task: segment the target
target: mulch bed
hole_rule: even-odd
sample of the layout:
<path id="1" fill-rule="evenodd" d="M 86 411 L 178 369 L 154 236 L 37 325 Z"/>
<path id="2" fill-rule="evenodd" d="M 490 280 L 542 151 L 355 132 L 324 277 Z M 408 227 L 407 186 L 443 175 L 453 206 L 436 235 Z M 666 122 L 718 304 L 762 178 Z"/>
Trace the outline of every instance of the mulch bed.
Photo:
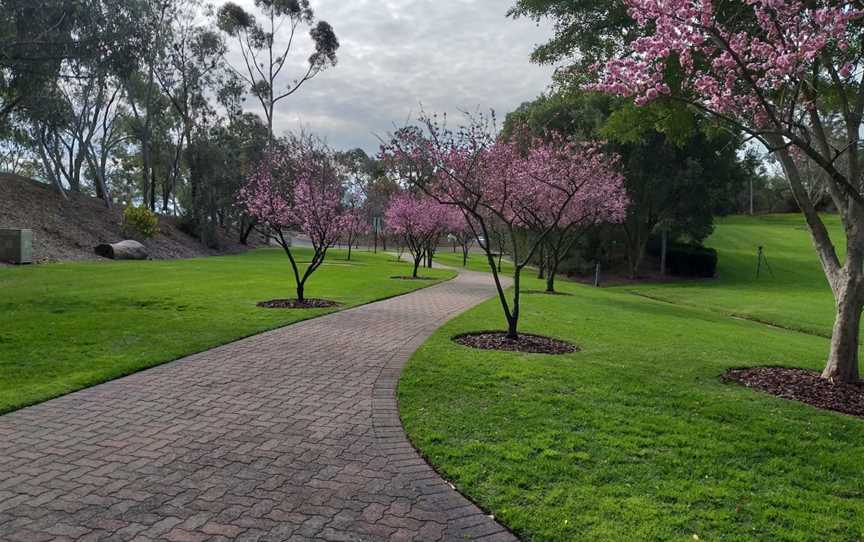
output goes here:
<path id="1" fill-rule="evenodd" d="M 277 299 L 259 302 L 256 306 L 264 308 L 285 309 L 300 309 L 323 308 L 335 307 L 341 304 L 331 300 L 310 298 L 300 302 L 296 299 Z"/>
<path id="2" fill-rule="evenodd" d="M 418 276 L 419 277 L 405 276 L 392 276 L 389 278 L 399 280 L 418 280 L 427 281 L 436 280 L 434 277 Z"/>
<path id="3" fill-rule="evenodd" d="M 466 346 L 479 349 L 508 351 L 528 353 L 537 353 L 558 355 L 579 351 L 576 346 L 568 342 L 548 337 L 524 333 L 520 333 L 517 340 L 508 339 L 505 331 L 484 331 L 463 334 L 455 336 L 451 339 L 457 343 Z"/>
<path id="4" fill-rule="evenodd" d="M 780 367 L 756 367 L 752 368 L 729 369 L 723 378 L 783 398 L 803 402 L 822 409 L 835 411 L 864 418 L 864 382 L 854 383 L 834 383 L 821 377 L 819 373 L 804 369 Z"/>

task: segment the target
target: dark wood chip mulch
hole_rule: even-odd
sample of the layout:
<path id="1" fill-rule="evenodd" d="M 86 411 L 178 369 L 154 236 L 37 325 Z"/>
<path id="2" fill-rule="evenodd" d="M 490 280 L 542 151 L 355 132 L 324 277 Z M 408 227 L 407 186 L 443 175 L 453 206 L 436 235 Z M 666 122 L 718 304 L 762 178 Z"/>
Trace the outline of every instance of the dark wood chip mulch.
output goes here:
<path id="1" fill-rule="evenodd" d="M 864 418 L 864 382 L 852 383 L 837 383 L 824 379 L 816 372 L 798 368 L 774 367 L 747 368 L 731 369 L 725 373 L 724 378 L 767 393 L 787 399 L 803 402 L 822 409 L 835 411 Z"/>
<path id="2" fill-rule="evenodd" d="M 524 333 L 520 333 L 517 340 L 508 339 L 505 331 L 483 331 L 458 335 L 452 338 L 454 342 L 466 346 L 480 349 L 509 351 L 529 353 L 539 353 L 556 355 L 570 353 L 578 351 L 576 346 L 565 341 L 548 337 Z"/>
<path id="3" fill-rule="evenodd" d="M 399 280 L 419 280 L 426 281 L 435 280 L 435 278 L 433 277 L 421 276 L 416 277 L 408 276 L 392 276 L 389 278 Z"/>
<path id="4" fill-rule="evenodd" d="M 302 309 L 335 307 L 341 305 L 337 302 L 331 300 L 310 298 L 300 302 L 296 299 L 277 299 L 259 302 L 256 306 L 264 308 L 285 309 Z"/>

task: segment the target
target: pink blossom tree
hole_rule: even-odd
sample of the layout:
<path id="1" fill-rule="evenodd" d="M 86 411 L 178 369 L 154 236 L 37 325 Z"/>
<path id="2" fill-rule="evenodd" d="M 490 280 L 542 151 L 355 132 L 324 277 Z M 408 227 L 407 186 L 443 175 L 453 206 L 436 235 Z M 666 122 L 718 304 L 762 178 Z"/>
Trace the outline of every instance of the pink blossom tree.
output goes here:
<path id="1" fill-rule="evenodd" d="M 518 339 L 521 272 L 550 233 L 558 227 L 593 183 L 621 183 L 622 179 L 616 170 L 615 157 L 604 156 L 596 147 L 564 143 L 561 137 L 548 142 L 535 140 L 527 150 L 516 141 L 497 141 L 493 120 L 483 117 L 472 118 L 469 124 L 453 131 L 434 117 L 423 116 L 421 120 L 422 127 L 408 127 L 397 131 L 382 152 L 394 172 L 442 204 L 457 207 L 473 232 L 487 259 L 507 324 L 507 338 Z M 514 265 L 512 298 L 509 299 L 501 282 L 492 241 L 496 229 L 502 230 L 510 243 L 509 251 Z M 536 235 L 523 245 L 519 232 L 534 225 L 538 226 Z M 545 220 L 545 227 L 538 227 Z"/>
<path id="2" fill-rule="evenodd" d="M 446 225 L 446 210 L 437 202 L 430 198 L 407 192 L 403 192 L 393 197 L 385 212 L 385 220 L 388 230 L 395 235 L 400 237 L 412 256 L 413 266 L 412 278 L 417 278 L 420 265 L 424 258 L 430 252 L 430 246 L 438 240 Z"/>
<path id="3" fill-rule="evenodd" d="M 634 98 L 640 105 L 656 99 L 679 99 L 761 142 L 777 158 L 809 228 L 820 261 L 838 307 L 823 378 L 849 382 L 859 380 L 858 356 L 861 314 L 864 303 L 864 193 L 862 189 L 861 131 L 864 114 L 864 50 L 862 46 L 864 7 L 860 2 L 845 0 L 742 0 L 720 3 L 715 0 L 624 0 L 641 34 L 608 63 L 599 67 L 598 80 L 591 88 Z M 807 185 L 796 157 L 812 163 L 823 171 L 828 192 L 844 226 L 846 254 L 842 261 L 807 189 Z M 829 134 L 832 124 L 841 126 L 839 140 Z"/>
<path id="4" fill-rule="evenodd" d="M 450 207 L 447 218 L 448 226 L 448 232 L 459 246 L 462 254 L 462 267 L 467 266 L 470 250 L 476 240 L 476 236 L 471 226 L 468 221 L 458 209 Z"/>
<path id="5" fill-rule="evenodd" d="M 360 207 L 350 206 L 343 214 L 341 218 L 342 222 L 341 226 L 342 234 L 341 241 L 347 244 L 347 260 L 351 260 L 352 249 L 358 238 L 370 231 L 370 227 L 366 220 L 364 211 Z"/>
<path id="6" fill-rule="evenodd" d="M 555 279 L 562 259 L 582 236 L 593 227 L 604 223 L 611 224 L 624 222 L 629 201 L 624 184 L 624 178 L 617 170 L 617 157 L 607 157 L 597 144 L 578 144 L 562 140 L 558 134 L 550 134 L 551 140 L 547 144 L 537 141 L 528 152 L 528 159 L 538 165 L 527 173 L 539 178 L 533 199 L 523 212 L 522 224 L 535 236 L 545 235 L 541 248 L 545 266 L 546 292 L 554 292 Z M 554 183 L 544 182 L 545 177 L 571 179 L 580 186 L 578 192 L 567 204 L 561 200 L 567 197 L 567 192 L 556 189 Z"/>
<path id="7" fill-rule="evenodd" d="M 298 138 L 285 150 L 269 152 L 256 168 L 238 194 L 238 201 L 264 230 L 265 234 L 281 246 L 289 259 L 296 284 L 296 298 L 299 303 L 306 303 L 305 288 L 307 280 L 324 262 L 328 251 L 342 236 L 347 223 L 341 209 L 342 187 L 333 165 L 329 151 L 309 138 Z M 300 231 L 309 237 L 313 250 L 311 261 L 302 271 L 292 248 L 291 231 Z"/>

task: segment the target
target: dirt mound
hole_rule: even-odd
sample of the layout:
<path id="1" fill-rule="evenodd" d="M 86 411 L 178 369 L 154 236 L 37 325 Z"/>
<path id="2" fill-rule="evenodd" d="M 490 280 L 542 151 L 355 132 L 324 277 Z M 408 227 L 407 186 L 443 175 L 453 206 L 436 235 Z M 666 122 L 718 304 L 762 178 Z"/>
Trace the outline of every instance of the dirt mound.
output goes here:
<path id="1" fill-rule="evenodd" d="M 27 228 L 33 230 L 33 261 L 44 262 L 67 260 L 101 259 L 94 252 L 94 247 L 101 243 L 112 243 L 126 238 L 121 231 L 122 208 L 107 209 L 101 200 L 82 194 L 69 193 L 67 201 L 51 186 L 30 179 L 0 172 L 0 228 Z M 205 248 L 199 241 L 180 230 L 176 218 L 160 217 L 160 233 L 149 239 L 139 239 L 147 248 L 151 257 L 159 259 L 186 258 L 242 251 L 245 247 L 236 242 L 236 236 L 228 232 L 219 232 L 222 250 L 218 251 Z"/>

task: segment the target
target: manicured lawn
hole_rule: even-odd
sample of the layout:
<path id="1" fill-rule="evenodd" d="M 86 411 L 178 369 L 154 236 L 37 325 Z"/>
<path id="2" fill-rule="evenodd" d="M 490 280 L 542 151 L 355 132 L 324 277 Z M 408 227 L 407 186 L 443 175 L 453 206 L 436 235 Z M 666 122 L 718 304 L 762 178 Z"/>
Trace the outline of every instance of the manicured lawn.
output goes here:
<path id="1" fill-rule="evenodd" d="M 463 259 L 462 258 L 461 250 L 457 248 L 457 252 L 453 253 L 450 249 L 446 250 L 442 247 L 435 255 L 435 261 L 440 264 L 458 268 L 462 268 Z M 474 271 L 489 272 L 490 270 L 485 254 L 478 252 L 472 252 L 469 256 L 466 268 Z M 502 269 L 502 273 L 508 275 L 512 274 L 512 263 L 504 258 L 501 263 Z M 532 271 L 527 270 L 523 272 L 528 276 Z"/>
<path id="2" fill-rule="evenodd" d="M 258 301 L 295 295 L 288 260 L 280 250 L 257 250 L 243 255 L 186 260 L 133 262 L 66 263 L 0 269 L 0 396 L 0 412 L 8 411 L 257 333 L 334 310 L 275 310 L 255 307 Z M 307 296 L 334 299 L 348 307 L 410 291 L 435 282 L 393 280 L 388 277 L 406 272 L 407 264 L 395 263 L 389 255 L 354 250 L 351 263 L 344 260 L 344 251 L 334 251 L 307 284 Z M 452 277 L 451 271 L 427 270 L 424 274 L 442 279 Z M 301 259 L 311 254 L 299 248 Z"/>
<path id="3" fill-rule="evenodd" d="M 722 313 L 774 323 L 782 326 L 830 337 L 834 314 L 834 302 L 802 217 L 798 215 L 770 215 L 757 217 L 730 217 L 720 220 L 715 232 L 706 244 L 719 250 L 719 277 L 715 280 L 629 287 L 625 289 L 677 303 L 707 307 Z M 825 219 L 835 245 L 841 253 L 845 253 L 845 245 L 840 224 L 836 216 L 827 215 Z M 757 249 L 759 245 L 765 246 L 765 253 L 774 277 L 763 268 L 756 279 Z"/>
<path id="4" fill-rule="evenodd" d="M 561 281 L 559 287 L 573 296 L 528 295 L 523 298 L 523 330 L 567 339 L 580 345 L 581 352 L 563 356 L 528 355 L 475 350 L 452 343 L 449 337 L 465 331 L 504 327 L 500 309 L 493 299 L 446 324 L 416 353 L 403 374 L 399 390 L 401 416 L 412 440 L 450 481 L 528 541 L 655 541 L 686 540 L 856 541 L 864 539 L 864 487 L 860 464 L 864 453 L 864 420 L 765 395 L 718 379 L 728 367 L 778 364 L 820 369 L 829 344 L 825 338 L 731 318 L 727 314 L 752 305 L 788 324 L 830 329 L 830 293 L 811 269 L 816 257 L 788 218 L 774 217 L 749 225 L 741 218 L 722 225 L 712 241 L 738 248 L 732 252 L 720 245 L 723 279 L 710 283 L 650 287 L 682 306 L 636 296 L 624 288 L 597 289 Z M 748 278 L 748 241 L 762 235 L 777 278 L 765 288 Z M 532 278 L 524 288 L 540 288 Z"/>

